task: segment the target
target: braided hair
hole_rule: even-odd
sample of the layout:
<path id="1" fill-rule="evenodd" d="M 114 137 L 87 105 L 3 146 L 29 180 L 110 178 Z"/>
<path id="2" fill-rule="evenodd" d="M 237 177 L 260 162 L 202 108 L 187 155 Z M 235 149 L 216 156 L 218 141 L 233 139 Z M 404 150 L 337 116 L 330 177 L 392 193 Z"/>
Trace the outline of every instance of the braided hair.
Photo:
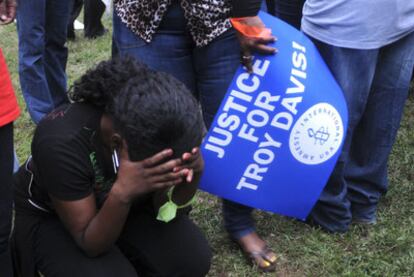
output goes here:
<path id="1" fill-rule="evenodd" d="M 130 159 L 135 161 L 144 159 L 166 148 L 173 148 L 175 158 L 201 144 L 204 126 L 200 108 L 196 100 L 183 83 L 168 74 L 152 70 L 132 58 L 121 57 L 99 63 L 96 68 L 89 71 L 75 83 L 69 95 L 73 102 L 84 102 L 95 106 L 112 117 L 115 129 L 127 142 Z"/>

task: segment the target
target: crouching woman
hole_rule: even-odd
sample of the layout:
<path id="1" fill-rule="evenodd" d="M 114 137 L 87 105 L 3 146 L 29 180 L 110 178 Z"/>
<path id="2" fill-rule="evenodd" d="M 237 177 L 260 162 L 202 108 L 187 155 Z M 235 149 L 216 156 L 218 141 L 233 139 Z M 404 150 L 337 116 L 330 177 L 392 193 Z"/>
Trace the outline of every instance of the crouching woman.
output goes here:
<path id="1" fill-rule="evenodd" d="M 86 73 L 74 86 L 70 94 L 73 103 L 59 107 L 43 119 L 37 127 L 32 143 L 32 155 L 15 177 L 16 222 L 14 240 L 21 276 L 32 276 L 37 270 L 45 276 L 205 276 L 209 270 L 211 253 L 206 240 L 198 228 L 188 217 L 189 206 L 196 190 L 203 167 L 203 161 L 198 147 L 201 143 L 204 127 L 198 104 L 189 91 L 178 81 L 169 75 L 153 71 L 132 60 L 124 58 L 100 63 L 96 68 Z"/>

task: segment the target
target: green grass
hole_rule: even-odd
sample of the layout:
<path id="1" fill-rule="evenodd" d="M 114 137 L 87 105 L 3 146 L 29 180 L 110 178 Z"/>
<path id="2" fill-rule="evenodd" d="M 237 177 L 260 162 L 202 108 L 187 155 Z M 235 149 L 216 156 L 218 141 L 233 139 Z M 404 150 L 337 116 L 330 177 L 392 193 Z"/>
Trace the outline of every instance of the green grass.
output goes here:
<path id="1" fill-rule="evenodd" d="M 414 132 L 412 126 L 414 119 L 414 91 L 412 88 L 405 110 L 403 122 L 391 157 L 389 169 L 390 179 L 389 192 L 383 198 L 379 206 L 378 224 L 369 228 L 353 226 L 346 235 L 331 235 L 291 219 L 262 212 L 255 212 L 259 231 L 281 258 L 276 274 L 263 274 L 267 276 L 414 276 Z M 214 252 L 213 264 L 209 276 L 258 276 L 257 271 L 249 266 L 236 246 L 229 241 L 222 227 L 220 201 L 214 197 L 203 192 L 193 212 L 193 217 L 208 237 Z M 5 53 L 23 114 L 15 123 L 15 143 L 19 157 L 22 161 L 29 155 L 31 139 L 34 127 L 27 113 L 18 83 L 17 64 L 17 40 L 14 25 L 0 28 L 0 45 Z M 100 61 L 110 57 L 111 42 L 110 35 L 92 41 L 84 40 L 78 32 L 78 41 L 68 43 L 70 51 L 67 69 L 70 84 L 89 68 Z M 108 18 L 105 25 L 110 26 Z"/>

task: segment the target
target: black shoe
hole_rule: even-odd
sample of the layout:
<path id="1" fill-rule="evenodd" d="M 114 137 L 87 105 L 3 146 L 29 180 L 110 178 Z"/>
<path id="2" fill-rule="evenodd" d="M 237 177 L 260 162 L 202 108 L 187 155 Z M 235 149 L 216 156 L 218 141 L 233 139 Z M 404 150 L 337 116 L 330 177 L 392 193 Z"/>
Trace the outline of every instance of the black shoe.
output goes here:
<path id="1" fill-rule="evenodd" d="M 109 32 L 109 30 L 105 28 L 100 31 L 92 34 L 85 34 L 85 38 L 90 39 L 95 39 L 99 37 L 103 36 Z"/>

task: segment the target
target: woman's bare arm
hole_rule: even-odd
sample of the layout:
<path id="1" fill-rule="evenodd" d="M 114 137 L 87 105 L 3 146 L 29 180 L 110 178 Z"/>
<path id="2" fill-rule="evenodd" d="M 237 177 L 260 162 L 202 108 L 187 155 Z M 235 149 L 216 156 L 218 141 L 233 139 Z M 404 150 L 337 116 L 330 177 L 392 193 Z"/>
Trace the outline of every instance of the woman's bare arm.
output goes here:
<path id="1" fill-rule="evenodd" d="M 183 179 L 188 176 L 188 170 L 182 170 L 176 173 L 172 170 L 181 164 L 181 159 L 169 159 L 172 154 L 172 150 L 165 150 L 141 162 L 131 162 L 127 156 L 126 149 L 121 154 L 120 166 L 117 178 L 101 209 L 97 210 L 93 193 L 85 198 L 75 201 L 65 201 L 59 200 L 51 196 L 55 208 L 60 218 L 79 246 L 89 256 L 96 256 L 103 253 L 112 247 L 117 240 L 127 218 L 132 201 L 138 196 L 148 193 L 155 190 L 164 189 L 182 183 Z"/>

